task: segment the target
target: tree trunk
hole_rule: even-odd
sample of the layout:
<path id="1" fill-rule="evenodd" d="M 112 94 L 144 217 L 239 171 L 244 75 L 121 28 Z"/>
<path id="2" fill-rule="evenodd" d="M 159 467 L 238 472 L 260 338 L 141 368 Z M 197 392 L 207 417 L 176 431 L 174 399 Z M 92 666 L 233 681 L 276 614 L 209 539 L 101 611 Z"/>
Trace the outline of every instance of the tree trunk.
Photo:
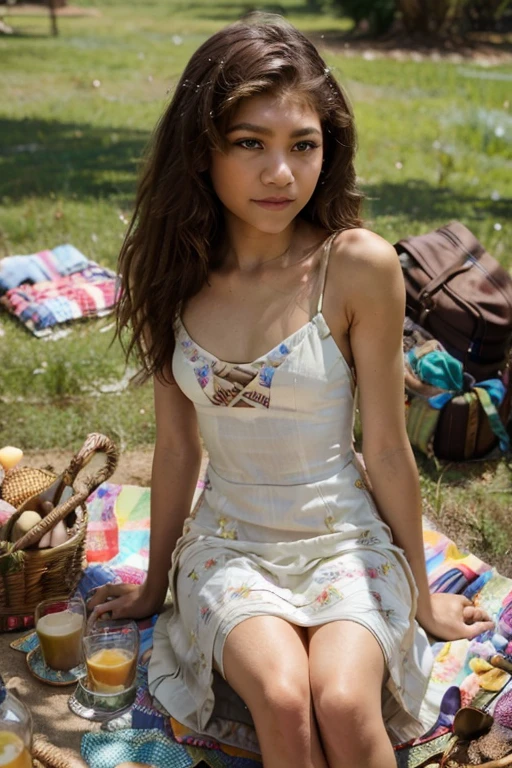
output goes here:
<path id="1" fill-rule="evenodd" d="M 58 36 L 58 32 L 57 19 L 56 9 L 57 5 L 56 0 L 48 0 L 49 4 L 50 17 L 51 23 L 51 34 L 54 36 Z"/>

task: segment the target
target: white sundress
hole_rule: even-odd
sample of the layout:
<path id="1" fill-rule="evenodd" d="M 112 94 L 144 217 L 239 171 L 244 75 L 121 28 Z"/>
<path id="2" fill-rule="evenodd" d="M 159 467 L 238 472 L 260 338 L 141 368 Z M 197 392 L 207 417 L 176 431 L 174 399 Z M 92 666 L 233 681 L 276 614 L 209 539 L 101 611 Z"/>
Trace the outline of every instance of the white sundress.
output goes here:
<path id="1" fill-rule="evenodd" d="M 149 671 L 149 689 L 166 711 L 196 733 L 259 751 L 248 709 L 213 668 L 214 660 L 222 673 L 222 648 L 229 631 L 246 618 L 259 615 L 275 615 L 303 628 L 343 619 L 354 621 L 371 631 L 381 646 L 389 672 L 383 693 L 383 716 L 390 737 L 395 744 L 421 735 L 433 724 L 434 714 L 422 706 L 433 659 L 426 636 L 415 620 L 417 590 L 405 556 L 392 542 L 390 530 L 380 518 L 353 448 L 354 378 L 322 315 L 322 303 L 331 239 L 324 244 L 322 289 L 315 317 L 280 344 L 250 364 L 224 363 L 195 343 L 179 322 L 172 370 L 177 384 L 194 403 L 209 459 L 204 490 L 186 522 L 174 553 L 169 579 L 174 605 L 158 619 Z"/>

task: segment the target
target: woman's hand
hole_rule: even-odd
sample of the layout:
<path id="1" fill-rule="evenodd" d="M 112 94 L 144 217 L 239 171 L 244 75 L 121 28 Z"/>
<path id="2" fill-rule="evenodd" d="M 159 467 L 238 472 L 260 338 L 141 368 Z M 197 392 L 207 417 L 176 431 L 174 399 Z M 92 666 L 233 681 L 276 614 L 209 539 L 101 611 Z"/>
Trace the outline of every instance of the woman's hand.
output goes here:
<path id="1" fill-rule="evenodd" d="M 152 615 L 160 609 L 163 602 L 158 595 L 149 594 L 145 584 L 141 585 L 118 583 L 107 583 L 96 590 L 93 595 L 87 602 L 87 609 L 93 612 L 95 619 L 107 613 L 114 619 L 128 618 L 133 619 L 141 619 Z"/>
<path id="2" fill-rule="evenodd" d="M 484 609 L 474 606 L 469 599 L 461 595 L 446 593 L 435 593 L 430 596 L 430 609 L 424 617 L 419 609 L 417 616 L 419 622 L 427 632 L 435 637 L 443 640 L 472 639 L 483 632 L 494 629 L 494 623 Z"/>

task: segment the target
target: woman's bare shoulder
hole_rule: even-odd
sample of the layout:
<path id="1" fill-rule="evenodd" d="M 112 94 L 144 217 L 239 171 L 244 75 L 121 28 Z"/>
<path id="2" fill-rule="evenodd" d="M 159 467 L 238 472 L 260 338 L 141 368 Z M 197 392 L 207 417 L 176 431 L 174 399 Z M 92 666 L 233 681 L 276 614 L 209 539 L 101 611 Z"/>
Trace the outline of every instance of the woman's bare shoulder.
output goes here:
<path id="1" fill-rule="evenodd" d="M 367 229 L 361 228 L 353 228 L 339 233 L 335 238 L 332 246 L 331 261 L 334 280 L 341 286 L 349 286 L 352 293 L 359 288 L 363 289 L 366 296 L 375 289 L 381 292 L 384 286 L 401 279 L 401 268 L 395 248 L 387 241 L 379 235 Z"/>
<path id="2" fill-rule="evenodd" d="M 389 242 L 379 235 L 365 228 L 354 228 L 342 231 L 335 237 L 332 248 L 334 254 L 338 260 L 342 259 L 347 268 L 369 266 L 367 267 L 386 268 L 390 263 L 397 265 L 398 261 L 396 250 Z"/>

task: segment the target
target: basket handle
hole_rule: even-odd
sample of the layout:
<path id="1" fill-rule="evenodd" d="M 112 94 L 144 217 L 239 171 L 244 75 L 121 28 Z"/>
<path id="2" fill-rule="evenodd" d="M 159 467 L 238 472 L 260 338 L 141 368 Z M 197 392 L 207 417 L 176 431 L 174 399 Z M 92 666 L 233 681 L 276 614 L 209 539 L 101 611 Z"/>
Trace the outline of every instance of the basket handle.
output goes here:
<path id="1" fill-rule="evenodd" d="M 52 768 L 86 768 L 86 764 L 79 756 L 74 754 L 70 749 L 61 749 L 50 743 L 47 737 L 38 733 L 33 737 L 32 753 L 33 757 L 37 759 L 38 763 L 47 766 L 52 766 Z"/>
<path id="2" fill-rule="evenodd" d="M 86 479 L 86 483 L 89 488 L 89 494 L 110 477 L 116 469 L 119 457 L 119 451 L 117 447 L 110 438 L 100 433 L 92 433 L 87 436 L 82 447 L 76 455 L 72 457 L 69 465 L 63 474 L 63 482 L 68 485 L 73 485 L 78 474 L 90 461 L 97 452 L 105 454 L 105 465 L 97 471 L 95 475 Z"/>
<path id="3" fill-rule="evenodd" d="M 112 475 L 116 468 L 119 456 L 119 451 L 111 439 L 99 433 L 91 433 L 87 437 L 80 451 L 72 458 L 68 467 L 64 471 L 62 476 L 64 485 L 75 485 L 75 491 L 73 495 L 46 515 L 41 521 L 16 542 L 13 547 L 13 551 L 24 549 L 36 543 L 61 520 L 65 519 L 67 515 L 87 499 L 89 495 Z M 86 477 L 83 481 L 78 475 L 96 453 L 105 453 L 105 463 L 94 475 Z"/>

